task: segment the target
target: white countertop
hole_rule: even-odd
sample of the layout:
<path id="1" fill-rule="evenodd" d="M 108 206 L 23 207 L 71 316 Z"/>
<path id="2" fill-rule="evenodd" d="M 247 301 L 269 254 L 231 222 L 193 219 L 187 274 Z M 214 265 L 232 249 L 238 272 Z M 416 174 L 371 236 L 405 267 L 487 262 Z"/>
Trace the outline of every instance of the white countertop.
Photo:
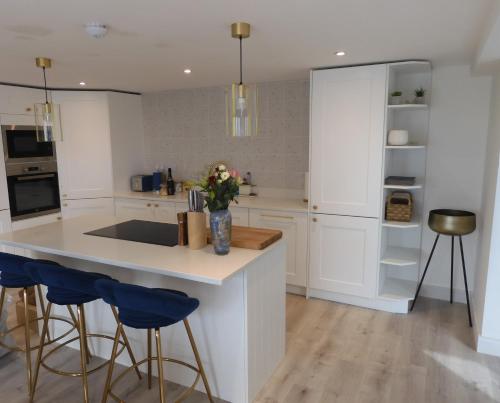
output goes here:
<path id="1" fill-rule="evenodd" d="M 297 212 L 307 212 L 308 206 L 303 200 L 296 199 L 257 197 L 240 196 L 238 199 L 238 204 L 234 203 L 231 204 L 232 207 L 241 207 L 268 210 L 292 211 Z M 187 203 L 187 193 L 183 192 L 172 196 L 162 196 L 149 192 L 119 192 L 114 194 L 115 198 L 123 198 L 144 200 L 173 202 L 180 203 Z"/>
<path id="2" fill-rule="evenodd" d="M 87 235 L 84 233 L 128 220 L 109 216 L 83 216 L 64 220 L 27 229 L 0 234 L 0 244 L 23 248 L 45 253 L 74 258 L 136 270 L 161 274 L 204 283 L 219 285 L 226 279 L 243 269 L 251 262 L 263 255 L 277 243 L 262 251 L 237 248 L 232 248 L 229 254 L 225 256 L 216 256 L 211 245 L 199 250 L 192 250 L 185 246 L 168 247 Z"/>

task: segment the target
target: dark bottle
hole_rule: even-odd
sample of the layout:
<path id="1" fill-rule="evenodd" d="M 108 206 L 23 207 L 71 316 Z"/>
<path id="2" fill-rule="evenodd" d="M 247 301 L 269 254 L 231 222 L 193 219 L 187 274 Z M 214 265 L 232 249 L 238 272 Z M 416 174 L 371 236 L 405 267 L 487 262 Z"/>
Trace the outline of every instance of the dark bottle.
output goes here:
<path id="1" fill-rule="evenodd" d="M 172 172 L 171 168 L 168 168 L 167 185 L 167 194 L 170 195 L 174 195 L 175 193 L 175 183 L 172 176 Z"/>

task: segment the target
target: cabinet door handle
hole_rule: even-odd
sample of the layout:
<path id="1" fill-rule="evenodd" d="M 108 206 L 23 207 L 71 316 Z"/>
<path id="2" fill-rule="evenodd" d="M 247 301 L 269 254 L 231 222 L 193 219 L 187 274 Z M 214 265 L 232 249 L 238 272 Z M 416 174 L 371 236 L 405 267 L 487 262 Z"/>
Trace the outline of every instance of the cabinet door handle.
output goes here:
<path id="1" fill-rule="evenodd" d="M 69 205 L 67 203 L 63 203 L 63 207 L 67 207 Z"/>
<path id="2" fill-rule="evenodd" d="M 151 203 L 147 203 L 146 205 L 147 207 L 151 207 Z"/>
<path id="3" fill-rule="evenodd" d="M 57 220 L 62 220 L 62 217 L 57 217 Z"/>
<path id="4" fill-rule="evenodd" d="M 313 222 L 317 222 L 318 221 L 317 218 L 312 218 L 312 220 Z"/>
<path id="5" fill-rule="evenodd" d="M 289 216 L 271 215 L 267 215 L 261 214 L 260 217 L 264 219 L 281 219 L 290 221 L 295 219 L 294 218 L 293 216 Z"/>
<path id="6" fill-rule="evenodd" d="M 159 207 L 159 204 L 155 204 L 154 207 Z"/>
<path id="7" fill-rule="evenodd" d="M 318 206 L 317 205 L 313 205 L 313 209 L 316 210 L 318 209 Z"/>
<path id="8" fill-rule="evenodd" d="M 66 198 L 67 196 L 67 194 L 63 194 L 62 197 Z"/>

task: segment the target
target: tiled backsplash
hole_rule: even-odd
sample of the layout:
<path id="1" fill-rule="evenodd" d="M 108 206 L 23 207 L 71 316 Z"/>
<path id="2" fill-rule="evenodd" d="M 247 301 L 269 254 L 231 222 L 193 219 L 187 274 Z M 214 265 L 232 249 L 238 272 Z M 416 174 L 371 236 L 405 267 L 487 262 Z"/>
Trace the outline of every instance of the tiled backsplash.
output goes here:
<path id="1" fill-rule="evenodd" d="M 157 164 L 164 164 L 165 168 L 172 167 L 175 179 L 185 179 L 198 178 L 212 162 L 222 160 L 243 173 L 251 170 L 254 182 L 261 188 L 304 189 L 304 175 L 308 167 L 309 81 L 287 81 L 258 84 L 259 132 L 257 136 L 246 138 L 234 138 L 226 135 L 225 98 L 225 89 L 221 87 L 179 90 L 145 94 L 143 100 L 145 139 L 146 167 L 151 172 Z"/>

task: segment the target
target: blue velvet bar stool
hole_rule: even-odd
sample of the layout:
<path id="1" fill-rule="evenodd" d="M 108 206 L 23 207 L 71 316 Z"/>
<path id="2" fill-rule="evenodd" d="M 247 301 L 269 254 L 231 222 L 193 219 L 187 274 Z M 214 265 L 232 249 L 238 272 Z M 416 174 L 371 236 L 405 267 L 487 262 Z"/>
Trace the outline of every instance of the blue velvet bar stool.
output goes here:
<path id="1" fill-rule="evenodd" d="M 153 289 L 140 286 L 121 283 L 104 279 L 96 281 L 95 288 L 105 302 L 113 306 L 118 307 L 119 323 L 115 336 L 112 355 L 102 401 L 106 403 L 109 395 L 118 402 L 124 401 L 112 392 L 112 387 L 117 382 L 129 371 L 147 362 L 148 366 L 148 388 L 151 389 L 151 379 L 152 361 L 156 361 L 158 370 L 160 402 L 165 403 L 166 397 L 163 382 L 163 361 L 170 362 L 182 365 L 194 371 L 197 375 L 195 380 L 191 386 L 179 396 L 176 402 L 183 400 L 192 393 L 201 375 L 209 401 L 213 402 L 211 391 L 187 317 L 199 307 L 198 299 L 188 297 L 185 293 L 179 291 L 164 289 Z M 123 325 L 137 329 L 147 329 L 148 357 L 124 370 L 112 381 L 114 365 L 116 359 L 119 336 Z M 173 358 L 163 357 L 162 353 L 160 328 L 170 326 L 182 320 L 198 367 Z M 156 346 L 156 357 L 152 357 L 151 336 L 153 328 L 155 332 Z"/>
<path id="2" fill-rule="evenodd" d="M 32 374 L 31 353 L 40 348 L 41 338 L 38 345 L 31 345 L 30 330 L 30 325 L 35 322 L 44 319 L 46 312 L 45 305 L 40 285 L 40 283 L 34 280 L 26 274 L 23 268 L 25 264 L 36 260 L 26 257 L 0 252 L 0 284 L 1 288 L 0 297 L 0 316 L 1 316 L 6 296 L 6 289 L 13 288 L 21 288 L 23 292 L 24 324 L 18 325 L 0 334 L 0 345 L 5 348 L 11 351 L 20 351 L 25 353 L 27 376 L 27 391 L 31 395 Z M 38 294 L 40 306 L 43 316 L 29 319 L 28 289 L 33 286 Z M 2 341 L 6 335 L 16 330 L 21 327 L 24 327 L 24 332 L 25 344 L 24 349 L 20 347 L 7 345 Z M 59 340 L 68 335 L 76 327 L 75 323 L 63 318 L 49 317 L 53 320 L 60 320 L 70 325 L 69 330 L 56 338 L 51 339 L 49 334 L 48 340 L 44 344 L 50 344 Z M 58 264 L 51 261 L 50 264 Z"/>
<path id="3" fill-rule="evenodd" d="M 45 313 L 41 337 L 43 341 L 47 335 L 49 315 L 53 304 L 64 306 L 77 305 L 77 315 L 76 322 L 78 326 L 78 336 L 60 344 L 43 356 L 43 344 L 38 351 L 31 391 L 30 401 L 33 401 L 41 365 L 48 370 L 59 375 L 70 376 L 82 376 L 84 402 L 89 403 L 88 382 L 87 376 L 109 364 L 109 360 L 93 369 L 88 369 L 89 359 L 87 337 L 95 337 L 115 340 L 112 336 L 87 333 L 84 304 L 101 299 L 94 286 L 97 279 L 111 279 L 105 274 L 85 272 L 60 266 L 37 262 L 29 262 L 24 265 L 25 272 L 35 281 L 46 286 L 48 290 L 46 297 L 49 302 Z M 44 363 L 45 359 L 64 346 L 76 340 L 80 342 L 80 372 L 70 372 L 53 369 Z M 118 343 L 122 345 L 120 352 L 126 347 L 132 363 L 136 362 L 125 332 L 122 327 L 117 326 L 119 330 L 118 339 L 122 336 L 123 340 Z M 112 311 L 118 326 L 120 322 L 116 309 L 112 306 Z M 138 369 L 137 376 L 141 379 L 142 377 Z"/>

